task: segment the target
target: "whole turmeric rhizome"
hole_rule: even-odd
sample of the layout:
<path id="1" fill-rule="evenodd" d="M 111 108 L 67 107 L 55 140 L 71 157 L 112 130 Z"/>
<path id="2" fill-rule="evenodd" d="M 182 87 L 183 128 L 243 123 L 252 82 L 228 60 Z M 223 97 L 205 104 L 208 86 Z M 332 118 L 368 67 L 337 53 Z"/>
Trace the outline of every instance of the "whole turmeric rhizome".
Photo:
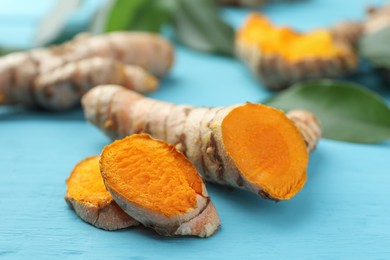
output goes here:
<path id="1" fill-rule="evenodd" d="M 99 159 L 95 159 L 93 168 L 86 167 L 86 171 L 97 171 L 95 181 L 86 180 L 83 188 L 81 182 L 73 182 L 74 177 L 78 171 L 83 171 L 78 164 L 69 179 L 66 199 L 82 219 L 98 227 L 110 230 L 134 225 L 136 221 L 155 230 L 162 235 L 190 235 L 202 237 L 209 237 L 219 228 L 220 222 L 217 212 L 207 193 L 203 180 L 247 190 L 267 199 L 278 200 L 288 200 L 301 190 L 306 181 L 306 171 L 309 153 L 314 149 L 321 135 L 319 123 L 311 113 L 304 111 L 292 111 L 286 114 L 276 109 L 258 104 L 247 104 L 216 108 L 201 108 L 186 106 L 179 106 L 147 98 L 121 87 L 112 85 L 96 87 L 83 98 L 83 104 L 86 117 L 113 138 L 118 140 L 104 148 Z M 131 216 L 133 222 L 126 220 L 121 222 L 116 214 L 125 213 Z M 115 211 L 106 209 L 107 205 L 122 209 Z M 110 217 L 98 215 L 109 211 L 114 215 Z M 93 174 L 84 172 L 85 178 L 92 178 Z M 84 205 L 97 204 L 93 210 Z M 99 184 L 101 193 L 95 192 Z M 118 219 L 117 223 L 106 221 Z"/>

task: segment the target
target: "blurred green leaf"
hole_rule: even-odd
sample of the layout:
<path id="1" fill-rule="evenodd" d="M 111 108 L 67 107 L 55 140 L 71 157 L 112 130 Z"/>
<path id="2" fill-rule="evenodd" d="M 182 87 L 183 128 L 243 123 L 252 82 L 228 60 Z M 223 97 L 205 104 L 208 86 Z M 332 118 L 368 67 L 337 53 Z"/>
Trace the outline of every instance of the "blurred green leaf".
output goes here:
<path id="1" fill-rule="evenodd" d="M 105 28 L 105 32 L 127 30 L 128 26 L 134 19 L 137 13 L 141 7 L 145 2 L 144 0 L 116 0 L 111 8 L 106 23 Z"/>
<path id="2" fill-rule="evenodd" d="M 175 30 L 178 40 L 184 44 L 194 49 L 205 52 L 210 52 L 224 54 L 233 56 L 234 52 L 234 29 L 223 21 L 220 16 L 215 1 L 211 0 L 181 0 L 177 10 L 174 12 L 174 22 Z"/>
<path id="3" fill-rule="evenodd" d="M 144 4 L 139 10 L 136 17 L 130 25 L 129 23 L 128 30 L 141 30 L 146 31 L 159 32 L 165 24 L 166 25 L 171 19 L 172 13 L 175 9 L 175 4 L 176 0 L 144 0 Z"/>
<path id="4" fill-rule="evenodd" d="M 337 140 L 361 143 L 373 143 L 383 141 L 390 138 L 390 109 L 386 102 L 373 92 L 366 89 L 358 85 L 344 82 L 327 80 L 322 80 L 304 83 L 299 83 L 287 90 L 263 103 L 286 111 L 294 109 L 304 109 L 313 112 L 320 120 L 323 130 L 324 137 Z"/>
<path id="5" fill-rule="evenodd" d="M 359 45 L 359 51 L 362 56 L 366 58 L 375 65 L 377 66 L 390 68 L 390 27 L 379 31 L 372 34 L 369 34 L 363 37 Z"/>
<path id="6" fill-rule="evenodd" d="M 105 32 L 127 30 L 150 31 L 155 32 L 159 32 L 163 26 L 169 22 L 178 0 L 116 0 L 112 6 L 108 16 L 105 28 Z"/>

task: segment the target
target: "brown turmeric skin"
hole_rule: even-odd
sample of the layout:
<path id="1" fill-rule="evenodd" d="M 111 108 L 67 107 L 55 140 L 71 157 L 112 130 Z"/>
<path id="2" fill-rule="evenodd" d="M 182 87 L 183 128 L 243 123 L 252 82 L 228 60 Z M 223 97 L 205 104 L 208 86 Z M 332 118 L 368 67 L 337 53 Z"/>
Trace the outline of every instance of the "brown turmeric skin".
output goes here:
<path id="1" fill-rule="evenodd" d="M 389 4 L 379 7 L 372 7 L 368 9 L 368 16 L 364 24 L 364 34 L 371 34 L 390 27 L 390 4 Z"/>
<path id="2" fill-rule="evenodd" d="M 115 230 L 138 225 L 138 222 L 124 212 L 116 203 L 105 187 L 101 175 L 99 167 L 99 156 L 95 156 L 84 159 L 76 165 L 67 181 L 67 189 L 65 199 L 71 209 L 72 208 L 78 216 L 86 222 L 96 227 L 107 230 Z"/>
<path id="3" fill-rule="evenodd" d="M 196 169 L 184 155 L 176 150 L 173 146 L 144 134 L 130 136 L 114 142 L 103 149 L 100 162 L 100 168 L 106 186 L 115 200 L 127 213 L 146 226 L 152 227 L 159 233 L 163 235 L 190 235 L 202 237 L 209 237 L 219 228 L 220 222 L 215 208 L 209 198 L 203 181 Z"/>
<path id="4" fill-rule="evenodd" d="M 84 96 L 82 102 L 86 118 L 114 139 L 137 133 L 149 133 L 154 137 L 175 145 L 177 149 L 185 154 L 207 181 L 248 190 L 264 197 L 276 200 L 286 200 L 295 195 L 303 186 L 306 180 L 306 169 L 308 161 L 308 152 L 314 149 L 320 137 L 321 131 L 318 122 L 314 116 L 308 112 L 302 111 L 293 111 L 285 115 L 280 111 L 273 108 L 257 104 L 249 104 L 212 108 L 199 108 L 183 105 L 176 105 L 147 98 L 118 86 L 110 85 L 96 87 Z"/>
<path id="5" fill-rule="evenodd" d="M 362 36 L 364 28 L 364 24 L 362 22 L 354 21 L 343 21 L 339 23 L 338 23 L 332 28 L 330 30 L 331 34 L 332 32 L 333 39 L 339 42 L 342 42 L 349 45 L 353 48 L 356 48 Z"/>
<path id="6" fill-rule="evenodd" d="M 390 3 L 389 3 L 382 6 L 372 7 L 367 10 L 368 15 L 364 23 L 364 37 L 369 37 L 384 30 L 390 29 Z M 390 71 L 389 67 L 383 66 L 383 64 L 375 64 L 376 69 L 379 74 L 384 80 L 385 84 L 390 85 Z"/>
<path id="7" fill-rule="evenodd" d="M 275 90 L 283 89 L 297 82 L 304 80 L 320 78 L 332 78 L 341 76 L 349 73 L 357 67 L 357 57 L 350 43 L 345 40 L 341 40 L 341 36 L 334 37 L 337 35 L 344 35 L 338 31 L 333 32 L 330 30 L 316 30 L 305 34 L 299 33 L 287 27 L 279 27 L 275 26 L 265 17 L 259 14 L 251 14 L 244 25 L 238 32 L 236 38 L 236 46 L 239 57 L 243 60 L 266 87 Z"/>
<path id="8" fill-rule="evenodd" d="M 40 106 L 50 110 L 64 110 L 74 107 L 79 104 L 81 97 L 90 89 L 95 86 L 102 84 L 118 84 L 141 93 L 145 93 L 157 90 L 158 80 L 139 66 L 131 65 L 126 65 L 118 61 L 106 58 L 96 57 L 66 64 L 53 70 L 49 73 L 38 76 L 35 80 L 34 85 L 34 92 L 37 102 Z"/>
<path id="9" fill-rule="evenodd" d="M 38 106 L 60 110 L 62 104 L 73 104 L 74 94 L 69 94 L 69 85 L 75 88 L 72 92 L 78 92 L 81 88 L 77 83 L 83 82 L 82 87 L 84 92 L 95 83 L 102 84 L 104 79 L 110 82 L 119 81 L 137 81 L 132 74 L 128 74 L 129 69 L 118 63 L 139 66 L 158 77 L 162 77 L 167 74 L 173 63 L 173 48 L 171 44 L 158 35 L 150 33 L 126 32 L 117 32 L 98 36 L 87 36 L 77 37 L 73 40 L 61 45 L 49 48 L 35 49 L 30 51 L 10 54 L 0 58 L 0 104 L 18 104 L 30 106 Z M 71 95 L 71 101 L 63 100 L 58 96 L 50 96 L 58 93 L 52 88 L 57 81 L 61 86 L 58 94 L 63 94 L 64 88 L 68 89 L 65 94 Z M 100 74 L 96 73 L 90 69 L 86 69 L 88 62 L 83 60 L 95 57 L 105 58 L 107 63 L 90 62 Z M 108 59 L 118 61 L 116 66 Z M 106 67 L 113 65 L 111 69 L 106 72 Z M 62 82 L 67 82 L 68 86 L 64 87 Z M 142 86 L 138 85 L 135 89 L 139 90 Z M 150 88 L 146 87 L 143 89 L 147 92 Z M 58 101 L 60 105 L 52 105 Z M 81 67 L 84 71 L 78 71 Z M 82 79 L 76 79 L 79 75 Z"/>

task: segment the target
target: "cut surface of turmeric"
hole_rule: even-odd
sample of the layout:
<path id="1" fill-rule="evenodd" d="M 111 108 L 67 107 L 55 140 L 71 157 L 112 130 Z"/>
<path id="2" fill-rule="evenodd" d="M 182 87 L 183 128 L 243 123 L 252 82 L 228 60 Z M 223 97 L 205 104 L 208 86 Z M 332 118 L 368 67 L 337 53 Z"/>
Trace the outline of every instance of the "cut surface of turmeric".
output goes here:
<path id="1" fill-rule="evenodd" d="M 314 149 L 321 135 L 319 123 L 313 115 L 306 111 L 292 111 L 286 114 L 276 109 L 258 104 L 247 104 L 213 108 L 195 107 L 183 105 L 176 105 L 147 98 L 119 86 L 109 85 L 97 87 L 85 95 L 82 102 L 86 118 L 99 127 L 110 136 L 115 139 L 137 133 L 148 133 L 157 138 L 172 144 L 179 150 L 186 155 L 206 180 L 220 184 L 248 190 L 264 197 L 279 200 L 289 199 L 301 189 L 306 180 L 306 169 L 308 162 L 308 153 Z"/>
<path id="2" fill-rule="evenodd" d="M 357 68 L 358 61 L 356 52 L 354 48 L 361 34 L 362 27 L 360 23 L 348 22 L 343 22 L 330 29 L 320 29 L 305 33 L 300 33 L 288 27 L 279 27 L 272 24 L 267 18 L 260 14 L 255 13 L 250 15 L 243 26 L 237 31 L 235 42 L 237 54 L 247 65 L 258 79 L 263 83 L 265 87 L 275 91 L 289 87 L 295 83 L 308 80 L 324 78 L 335 78 L 349 74 Z"/>
<path id="3" fill-rule="evenodd" d="M 222 122 L 222 133 L 224 145 L 228 154 L 244 177 L 249 181 L 263 188 L 264 191 L 273 198 L 284 199 L 290 198 L 300 190 L 306 181 L 306 169 L 308 162 L 308 153 L 304 142 L 302 142 L 302 136 L 291 121 L 281 112 L 266 106 L 251 104 L 245 105 L 234 109 L 226 116 Z"/>
<path id="4" fill-rule="evenodd" d="M 105 147 L 102 152 L 100 164 L 101 173 L 108 189 L 117 202 L 127 213 L 146 226 L 152 226 L 158 233 L 166 235 L 194 235 L 202 237 L 207 237 L 213 234 L 219 226 L 219 219 L 214 207 L 209 199 L 201 177 L 196 169 L 186 157 L 175 149 L 173 145 L 152 138 L 144 133 L 139 135 L 133 135 L 117 141 Z"/>
<path id="5" fill-rule="evenodd" d="M 94 156 L 85 159 L 76 165 L 70 176 L 67 180 L 67 190 L 65 199 L 69 206 L 74 209 L 77 214 L 85 221 L 99 228 L 110 230 L 114 230 L 128 227 L 138 225 L 137 221 L 125 213 L 115 202 L 110 194 L 105 187 L 100 171 L 99 164 L 100 156 Z"/>
<path id="6" fill-rule="evenodd" d="M 162 142 L 154 141 L 145 136 L 130 138 L 126 140 L 115 142 L 106 148 L 103 154 L 102 167 L 105 174 L 105 182 L 112 190 L 123 195 L 126 199 L 144 207 L 152 211 L 157 212 L 169 217 L 185 213 L 197 205 L 196 196 L 202 193 L 202 181 L 200 176 L 188 160 L 182 159 L 183 155 L 175 151 L 173 147 Z"/>
<path id="7" fill-rule="evenodd" d="M 294 62 L 308 58 L 318 58 L 316 57 L 330 58 L 337 57 L 343 53 L 344 49 L 335 43 L 331 31 L 323 29 L 305 33 L 299 33 L 288 27 L 281 27 L 275 26 L 265 17 L 259 14 L 252 14 L 248 19 L 248 21 L 240 31 L 238 37 L 249 44 L 255 44 L 264 54 L 280 55 L 284 58 L 292 62 Z"/>
<path id="8" fill-rule="evenodd" d="M 99 162 L 99 156 L 93 156 L 95 157 L 90 157 L 84 160 L 77 165 L 75 169 L 67 180 L 68 189 L 67 191 L 69 195 L 73 198 L 78 201 L 86 202 L 90 203 L 95 206 L 103 206 L 108 204 L 112 201 L 112 197 L 105 187 L 103 180 L 100 173 Z"/>

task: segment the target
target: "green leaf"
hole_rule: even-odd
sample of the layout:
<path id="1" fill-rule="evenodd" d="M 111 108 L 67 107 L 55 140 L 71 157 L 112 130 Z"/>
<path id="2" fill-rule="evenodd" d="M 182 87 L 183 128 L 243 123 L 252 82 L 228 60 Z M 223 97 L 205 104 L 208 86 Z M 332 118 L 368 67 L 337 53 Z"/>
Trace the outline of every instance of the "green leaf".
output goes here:
<path id="1" fill-rule="evenodd" d="M 286 111 L 294 109 L 304 109 L 313 112 L 319 119 L 321 123 L 324 137 L 337 140 L 361 143 L 376 143 L 390 138 L 390 109 L 384 100 L 374 93 L 358 85 L 344 82 L 327 80 L 316 81 L 298 84 L 263 103 Z"/>
<path id="2" fill-rule="evenodd" d="M 127 30 L 150 31 L 155 32 L 159 32 L 163 26 L 169 22 L 178 0 L 116 0 L 112 6 L 108 16 L 105 28 L 105 32 Z"/>
<path id="3" fill-rule="evenodd" d="M 106 32 L 126 30 L 128 26 L 135 16 L 139 9 L 145 2 L 144 0 L 116 0 L 110 10 L 108 18 L 106 22 L 105 29 Z"/>
<path id="4" fill-rule="evenodd" d="M 377 66 L 390 68 L 390 27 L 371 34 L 364 36 L 360 42 L 359 47 L 359 51 L 362 56 L 366 58 L 375 65 Z"/>
<path id="5" fill-rule="evenodd" d="M 176 35 L 179 41 L 192 48 L 200 51 L 218 53 L 233 56 L 234 52 L 234 32 L 233 28 L 224 22 L 219 15 L 218 9 L 214 0 L 181 0 L 178 8 L 174 14 L 174 23 Z"/>

